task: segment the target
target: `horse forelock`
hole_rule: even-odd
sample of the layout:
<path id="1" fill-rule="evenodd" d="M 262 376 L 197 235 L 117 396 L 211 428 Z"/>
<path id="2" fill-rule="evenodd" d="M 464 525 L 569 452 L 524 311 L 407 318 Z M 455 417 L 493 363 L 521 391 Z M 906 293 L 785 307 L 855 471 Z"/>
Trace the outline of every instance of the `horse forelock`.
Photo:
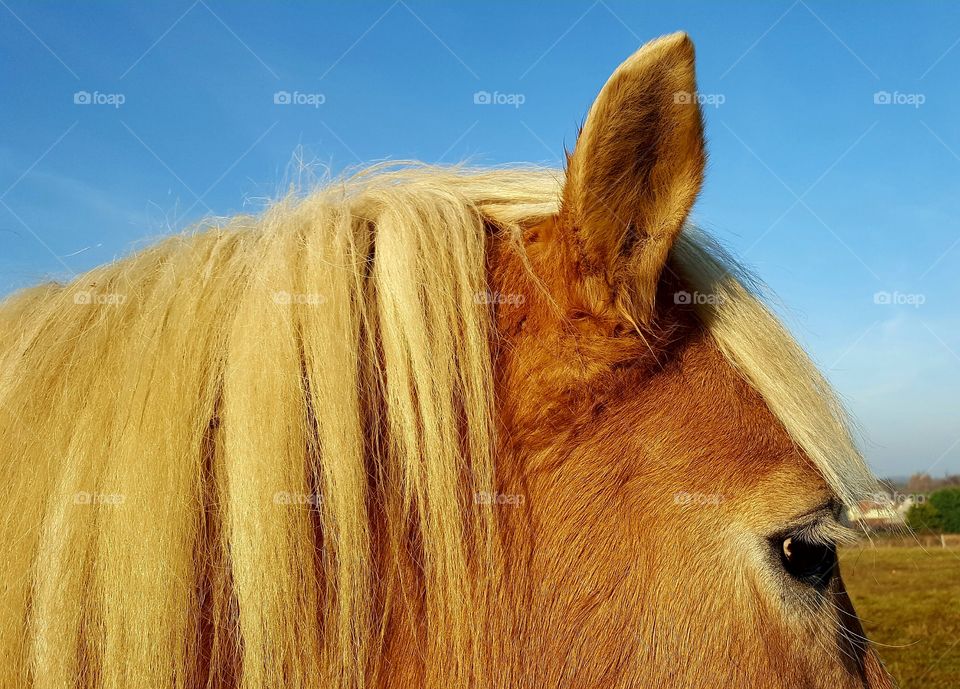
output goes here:
<path id="1" fill-rule="evenodd" d="M 559 212 L 563 172 L 523 168 L 488 170 L 390 165 L 327 184 L 304 197 L 282 200 L 262 215 L 209 224 L 56 287 L 38 288 L 10 298 L 0 310 L 1 441 L 20 461 L 3 469 L 13 497 L 4 506 L 4 543 L 17 543 L 6 566 L 26 574 L 3 591 L 3 604 L 22 618 L 31 633 L 0 643 L 0 664 L 16 677 L 97 675 L 106 686 L 155 687 L 171 683 L 189 685 L 203 675 L 251 686 L 350 686 L 377 681 L 370 673 L 406 671 L 375 662 L 392 645 L 429 661 L 409 679 L 429 685 L 468 686 L 485 662 L 478 628 L 493 614 L 486 584 L 508 566 L 490 501 L 498 499 L 499 414 L 538 401 L 497 399 L 496 349 L 525 327 L 521 301 L 535 302 L 576 328 L 555 295 L 563 274 L 540 275 L 538 258 L 526 256 L 531 227 L 549 233 L 549 220 Z M 689 292 L 716 296 L 695 305 L 701 325 L 839 497 L 850 502 L 873 486 L 841 407 L 813 364 L 760 300 L 748 276 L 705 235 L 689 227 L 671 253 L 671 263 Z M 505 294 L 490 277 L 494 246 L 509 253 L 528 286 Z M 654 324 L 630 356 L 656 358 L 678 335 Z M 618 367 L 623 350 L 581 350 L 584 377 Z M 558 401 L 579 423 L 590 423 L 590 410 L 571 397 Z M 550 385 L 546 365 L 529 372 L 533 385 Z M 556 424 L 568 417 L 540 414 L 539 425 Z"/>

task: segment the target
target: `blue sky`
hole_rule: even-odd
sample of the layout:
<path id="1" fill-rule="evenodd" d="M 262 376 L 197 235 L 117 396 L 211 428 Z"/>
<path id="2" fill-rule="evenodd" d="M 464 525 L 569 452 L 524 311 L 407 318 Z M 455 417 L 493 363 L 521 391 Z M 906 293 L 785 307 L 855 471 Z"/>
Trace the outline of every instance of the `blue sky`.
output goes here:
<path id="1" fill-rule="evenodd" d="M 821 2 L 537 3 L 336 2 L 266 5 L 208 1 L 94 5 L 0 0 L 0 54 L 3 60 L 0 135 L 0 294 L 48 278 L 68 278 L 208 215 L 256 210 L 298 178 L 299 161 L 335 172 L 362 162 L 396 159 L 493 164 L 520 161 L 556 164 L 601 85 L 615 66 L 649 38 L 682 29 L 697 43 L 700 92 L 711 97 L 706 113 L 710 158 L 707 181 L 693 217 L 753 266 L 783 303 L 777 308 L 844 396 L 864 431 L 866 456 L 880 474 L 960 472 L 960 316 L 960 79 L 960 14 L 946 2 Z M 490 92 L 501 103 L 475 104 L 477 92 Z"/>

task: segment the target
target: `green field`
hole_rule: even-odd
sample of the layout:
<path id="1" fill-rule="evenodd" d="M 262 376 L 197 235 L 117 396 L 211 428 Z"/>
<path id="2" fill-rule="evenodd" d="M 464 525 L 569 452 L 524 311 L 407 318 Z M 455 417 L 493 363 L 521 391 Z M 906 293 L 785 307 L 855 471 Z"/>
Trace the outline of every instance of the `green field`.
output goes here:
<path id="1" fill-rule="evenodd" d="M 847 549 L 841 553 L 841 571 L 848 590 L 868 636 L 875 644 L 888 669 L 904 689 L 957 689 L 960 685 L 960 548 L 868 547 Z"/>

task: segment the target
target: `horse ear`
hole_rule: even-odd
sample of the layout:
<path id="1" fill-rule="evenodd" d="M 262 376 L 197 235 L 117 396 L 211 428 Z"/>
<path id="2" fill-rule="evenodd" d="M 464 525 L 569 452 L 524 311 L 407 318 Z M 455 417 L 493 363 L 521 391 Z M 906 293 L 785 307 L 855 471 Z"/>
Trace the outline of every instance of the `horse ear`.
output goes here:
<path id="1" fill-rule="evenodd" d="M 587 295 L 606 305 L 611 299 L 631 317 L 647 323 L 652 316 L 657 284 L 668 256 L 701 187 L 705 161 L 702 118 L 696 92 L 693 43 L 684 33 L 676 33 L 647 43 L 614 72 L 592 106 L 569 160 L 560 221 L 572 230 L 580 250 L 580 269 Z"/>

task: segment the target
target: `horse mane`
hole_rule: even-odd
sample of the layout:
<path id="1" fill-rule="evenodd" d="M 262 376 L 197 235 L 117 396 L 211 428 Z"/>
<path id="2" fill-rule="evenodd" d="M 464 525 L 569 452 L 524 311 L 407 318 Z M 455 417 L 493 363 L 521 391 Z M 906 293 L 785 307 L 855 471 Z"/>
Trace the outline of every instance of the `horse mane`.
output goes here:
<path id="1" fill-rule="evenodd" d="M 246 686 L 360 686 L 398 616 L 422 614 L 428 629 L 443 629 L 411 652 L 433 657 L 448 686 L 466 686 L 480 654 L 477 638 L 488 606 L 483 585 L 499 567 L 494 519 L 473 497 L 494 487 L 494 402 L 485 252 L 491 231 L 521 243 L 521 228 L 558 212 L 563 172 L 528 168 L 480 170 L 387 164 L 332 182 L 303 197 L 288 197 L 259 215 L 207 223 L 61 285 L 44 285 L 15 294 L 0 306 L 0 442 L 4 448 L 2 538 L 8 549 L 2 605 L 20 621 L 1 626 L 0 666 L 4 687 L 37 677 L 95 678 L 105 686 L 145 687 L 238 684 Z M 694 292 L 716 295 L 697 312 L 727 358 L 743 373 L 839 497 L 850 503 L 872 485 L 841 406 L 807 356 L 764 305 L 750 277 L 706 235 L 689 228 L 670 258 Z"/>

